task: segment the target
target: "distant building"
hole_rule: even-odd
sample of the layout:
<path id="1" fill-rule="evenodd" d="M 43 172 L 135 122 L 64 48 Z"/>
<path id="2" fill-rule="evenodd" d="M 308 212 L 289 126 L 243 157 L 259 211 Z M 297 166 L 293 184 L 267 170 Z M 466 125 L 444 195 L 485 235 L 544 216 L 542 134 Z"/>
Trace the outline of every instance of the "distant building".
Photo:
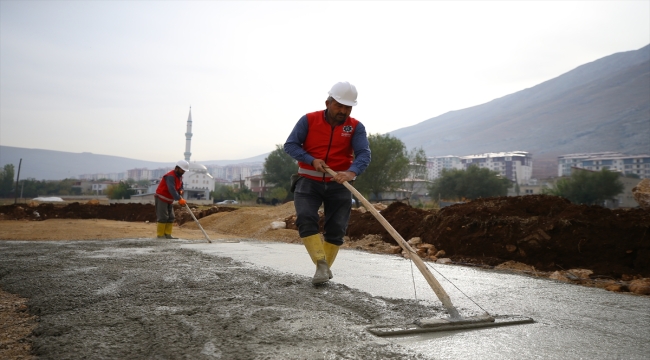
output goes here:
<path id="1" fill-rule="evenodd" d="M 191 199 L 206 200 L 210 199 L 210 192 L 214 190 L 215 186 L 215 181 L 214 179 L 205 166 L 195 162 L 190 162 L 190 170 L 183 176 L 184 192 L 185 190 L 184 199 Z"/>
<path id="2" fill-rule="evenodd" d="M 598 153 L 583 153 L 563 155 L 558 157 L 558 176 L 570 176 L 573 167 L 578 168 L 595 171 L 599 171 L 605 169 L 612 171 L 616 171 L 626 175 L 631 174 L 637 175 L 641 178 L 650 178 L 650 155 L 628 155 L 617 152 L 600 152 Z"/>
<path id="3" fill-rule="evenodd" d="M 206 166 L 209 172 L 217 179 L 222 179 L 230 181 L 238 181 L 245 178 L 253 176 L 262 174 L 263 170 L 263 163 L 254 163 L 250 164 L 237 164 L 224 166 L 216 165 L 208 165 Z"/>
<path id="4" fill-rule="evenodd" d="M 152 175 L 152 170 L 146 169 L 148 168 L 137 168 L 133 169 L 127 170 L 127 179 L 131 179 L 135 181 L 146 180 L 150 180 L 153 178 Z"/>
<path id="5" fill-rule="evenodd" d="M 457 169 L 459 170 L 463 168 L 459 156 L 448 155 L 446 156 L 441 156 L 427 157 L 427 175 L 429 179 L 435 179 L 440 177 L 443 169 L 451 170 L 452 169 Z"/>
<path id="6" fill-rule="evenodd" d="M 102 195 L 106 194 L 106 190 L 111 186 L 119 184 L 119 182 L 109 181 L 101 181 L 97 182 L 93 182 L 92 185 L 92 193 L 96 195 Z"/>
<path id="7" fill-rule="evenodd" d="M 268 196 L 268 192 L 273 185 L 265 182 L 262 174 L 246 177 L 244 182 L 245 186 L 251 190 L 252 192 L 256 193 L 258 197 L 264 197 Z"/>
<path id="8" fill-rule="evenodd" d="M 494 171 L 513 182 L 521 184 L 525 184 L 531 181 L 532 171 L 532 155 L 524 151 L 515 151 L 511 152 L 489 153 L 475 155 L 463 156 L 457 156 L 453 155 L 429 157 L 427 159 L 427 172 L 430 180 L 434 180 L 440 177 L 443 170 L 451 170 L 453 169 L 464 170 L 471 166 L 476 166 Z"/>
<path id="9" fill-rule="evenodd" d="M 515 151 L 511 152 L 489 153 L 484 154 L 459 157 L 464 169 L 466 169 L 470 166 L 476 166 L 494 171 L 511 181 L 520 184 L 527 184 L 531 179 L 533 162 L 531 153 L 523 151 Z"/>
<path id="10" fill-rule="evenodd" d="M 127 179 L 127 174 L 126 172 L 122 172 L 120 173 L 104 173 L 90 174 L 86 174 L 80 175 L 78 176 L 80 180 L 109 180 L 118 182 L 118 181 Z"/>

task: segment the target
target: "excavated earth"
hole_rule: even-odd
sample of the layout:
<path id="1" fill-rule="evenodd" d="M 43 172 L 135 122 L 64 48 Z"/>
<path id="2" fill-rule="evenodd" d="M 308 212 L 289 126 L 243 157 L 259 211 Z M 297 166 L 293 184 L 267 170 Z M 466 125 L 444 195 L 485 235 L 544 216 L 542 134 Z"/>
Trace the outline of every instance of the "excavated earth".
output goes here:
<path id="1" fill-rule="evenodd" d="M 595 275 L 619 278 L 626 274 L 650 277 L 650 211 L 639 208 L 612 210 L 598 206 L 575 205 L 560 197 L 540 195 L 487 198 L 446 207 L 439 211 L 424 211 L 399 203 L 394 203 L 381 213 L 405 239 L 420 237 L 423 242 L 445 250 L 447 256 L 455 262 L 482 264 L 494 266 L 509 260 L 525 263 L 543 271 L 552 271 L 576 268 L 591 269 Z M 361 237 L 365 234 L 379 234 L 385 242 L 396 243 L 386 230 L 368 213 L 353 213 L 348 232 L 351 238 Z"/>

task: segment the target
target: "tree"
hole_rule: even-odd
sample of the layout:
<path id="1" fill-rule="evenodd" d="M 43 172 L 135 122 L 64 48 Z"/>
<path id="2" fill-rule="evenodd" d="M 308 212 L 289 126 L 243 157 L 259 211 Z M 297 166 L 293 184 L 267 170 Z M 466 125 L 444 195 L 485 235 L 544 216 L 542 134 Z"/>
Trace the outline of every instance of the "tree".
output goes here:
<path id="1" fill-rule="evenodd" d="M 6 164 L 2 170 L 0 170 L 0 197 L 9 197 L 14 190 L 14 164 Z"/>
<path id="2" fill-rule="evenodd" d="M 273 188 L 270 192 L 270 195 L 271 199 L 278 199 L 276 200 L 272 200 L 272 202 L 275 201 L 280 201 L 287 198 L 289 194 L 286 189 L 279 187 L 275 187 L 277 188 Z"/>
<path id="3" fill-rule="evenodd" d="M 368 136 L 369 145 L 372 156 L 372 161 L 363 174 L 357 178 L 354 185 L 363 195 L 374 194 L 375 198 L 379 198 L 381 192 L 395 190 L 407 175 L 409 171 L 409 159 L 402 141 L 389 135 L 372 134 Z"/>
<path id="4" fill-rule="evenodd" d="M 475 199 L 483 197 L 502 196 L 506 196 L 508 188 L 512 185 L 510 181 L 501 177 L 499 173 L 485 168 L 480 168 L 477 166 L 471 166 L 465 170 L 453 169 L 443 169 L 441 176 L 434 181 L 429 190 L 431 195 L 449 199 Z"/>
<path id="5" fill-rule="evenodd" d="M 624 191 L 624 186 L 619 177 L 620 174 L 604 169 L 599 172 L 594 172 L 583 170 L 578 170 L 572 171 L 571 177 L 559 179 L 551 189 L 544 189 L 543 193 L 552 195 L 561 196 L 576 204 L 597 204 L 602 205 L 605 200 L 610 199 Z"/>
<path id="6" fill-rule="evenodd" d="M 285 152 L 282 145 L 276 145 L 276 149 L 269 154 L 265 161 L 264 166 L 263 178 L 267 185 L 273 185 L 273 188 L 283 188 L 287 194 L 284 199 L 293 195 L 290 193 L 291 183 L 291 175 L 297 172 L 297 161 Z"/>
<path id="7" fill-rule="evenodd" d="M 234 189 L 230 186 L 222 184 L 217 183 L 216 185 L 215 183 L 215 190 L 211 193 L 211 197 L 216 201 L 221 201 L 231 199 L 235 199 L 235 194 Z"/>
<path id="8" fill-rule="evenodd" d="M 417 196 L 414 198 L 413 194 L 416 190 L 416 184 L 420 183 L 416 180 L 427 180 L 427 159 L 425 151 L 420 147 L 419 148 L 415 148 L 408 152 L 408 157 L 409 161 L 408 170 L 407 180 L 403 185 L 405 189 L 409 191 L 411 195 L 408 200 L 409 205 L 411 205 L 411 199 L 415 200 Z"/>
<path id="9" fill-rule="evenodd" d="M 257 194 L 247 187 L 248 186 L 243 185 L 239 190 L 237 193 L 237 196 L 236 196 L 238 200 L 243 201 L 251 200 L 257 197 Z"/>
<path id="10" fill-rule="evenodd" d="M 130 199 L 130 196 L 134 194 L 134 192 L 128 184 L 127 182 L 121 181 L 118 184 L 112 185 L 107 188 L 106 192 L 109 199 Z"/>
<path id="11" fill-rule="evenodd" d="M 426 154 L 422 147 L 412 149 L 408 154 L 409 164 L 409 170 L 408 177 L 414 179 L 427 179 L 427 159 Z"/>

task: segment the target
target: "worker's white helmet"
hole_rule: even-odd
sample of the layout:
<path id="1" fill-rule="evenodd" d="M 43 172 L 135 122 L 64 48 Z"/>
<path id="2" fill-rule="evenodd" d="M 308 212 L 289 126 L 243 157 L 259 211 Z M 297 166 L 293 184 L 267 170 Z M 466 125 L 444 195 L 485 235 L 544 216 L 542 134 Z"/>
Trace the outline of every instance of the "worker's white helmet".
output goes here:
<path id="1" fill-rule="evenodd" d="M 183 170 L 187 172 L 188 170 L 189 172 L 189 163 L 185 160 L 180 160 L 176 163 L 176 167 L 177 166 Z"/>
<path id="2" fill-rule="evenodd" d="M 331 89 L 328 94 L 331 97 L 339 103 L 344 105 L 351 106 L 357 106 L 357 92 L 356 87 L 348 82 L 337 82 Z"/>

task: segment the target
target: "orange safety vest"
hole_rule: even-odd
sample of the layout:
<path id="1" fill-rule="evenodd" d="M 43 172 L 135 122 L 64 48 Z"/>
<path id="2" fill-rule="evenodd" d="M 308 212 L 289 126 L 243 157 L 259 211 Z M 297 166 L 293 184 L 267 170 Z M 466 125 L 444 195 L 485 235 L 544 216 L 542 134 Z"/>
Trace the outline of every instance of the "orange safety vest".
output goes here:
<path id="1" fill-rule="evenodd" d="M 176 174 L 174 169 L 163 176 L 156 190 L 155 196 L 161 200 L 167 203 L 173 203 L 174 199 L 167 185 L 166 177 L 173 176 L 175 181 L 175 189 L 177 193 L 182 189 L 183 185 L 181 177 Z"/>
<path id="2" fill-rule="evenodd" d="M 348 170 L 353 161 L 353 155 L 354 153 L 351 141 L 357 126 L 358 122 L 355 118 L 350 117 L 342 124 L 332 127 L 325 118 L 325 110 L 319 111 L 307 114 L 308 128 L 308 132 L 302 147 L 309 154 L 315 158 L 324 160 L 329 167 L 336 172 Z M 328 174 L 324 174 L 316 171 L 314 167 L 310 164 L 298 162 L 299 168 L 299 173 L 303 176 L 316 180 L 331 181 L 332 177 Z"/>

